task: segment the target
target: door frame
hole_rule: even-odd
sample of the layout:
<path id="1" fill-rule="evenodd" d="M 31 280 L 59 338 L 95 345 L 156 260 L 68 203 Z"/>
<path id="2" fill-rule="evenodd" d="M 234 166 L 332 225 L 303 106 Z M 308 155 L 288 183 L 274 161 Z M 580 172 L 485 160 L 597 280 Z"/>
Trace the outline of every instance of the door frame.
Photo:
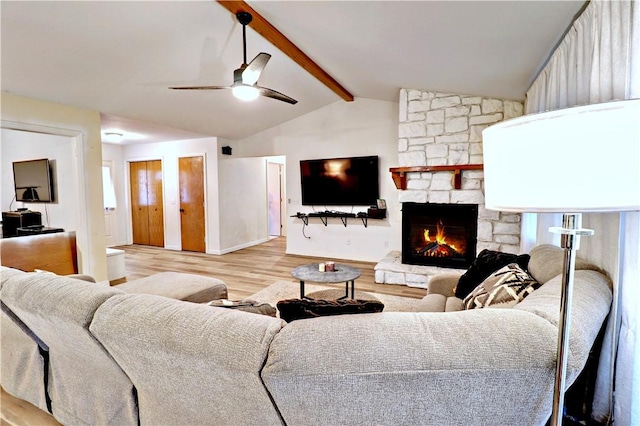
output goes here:
<path id="1" fill-rule="evenodd" d="M 268 238 L 279 237 L 283 236 L 284 229 L 283 210 L 284 189 L 283 186 L 284 164 L 267 159 L 267 205 L 268 227 L 267 225 Z M 278 211 L 279 213 L 278 222 L 280 226 L 277 235 L 271 233 L 270 225 L 271 221 L 271 213 L 269 199 L 270 189 L 277 182 L 273 182 L 274 179 L 271 179 L 270 168 L 275 166 L 277 167 L 278 173 L 277 181 L 278 189 Z"/>
<path id="2" fill-rule="evenodd" d="M 163 213 L 163 222 L 164 248 L 167 248 L 166 212 L 167 208 L 165 169 L 165 161 L 164 156 L 146 156 L 142 157 L 137 157 L 125 158 L 124 171 L 126 185 L 125 186 L 124 202 L 127 214 L 126 215 L 126 223 L 127 233 L 126 240 L 128 245 L 133 245 L 132 213 L 131 196 L 130 163 L 134 162 L 151 161 L 161 161 L 162 177 Z"/>
<path id="3" fill-rule="evenodd" d="M 88 214 L 91 210 L 91 206 L 87 196 L 88 190 L 85 175 L 86 162 L 85 158 L 86 144 L 85 140 L 86 134 L 77 130 L 62 128 L 24 122 L 17 122 L 5 120 L 0 120 L 0 128 L 19 131 L 32 132 L 68 137 L 70 141 L 71 152 L 69 154 L 75 156 L 75 168 L 69 172 L 73 173 L 78 186 L 75 188 L 78 195 L 79 207 L 73 211 L 78 221 L 76 231 L 77 246 L 81 249 L 78 252 L 79 272 L 92 274 L 93 257 L 98 255 L 93 248 L 90 236 L 95 229 L 90 229 Z M 104 223 L 101 223 L 100 230 L 104 229 Z"/>
<path id="4" fill-rule="evenodd" d="M 208 179 L 207 156 L 205 152 L 197 152 L 195 153 L 181 153 L 176 157 L 175 162 L 177 182 L 176 183 L 177 192 L 175 212 L 181 220 L 180 209 L 180 196 L 179 192 L 180 188 L 179 175 L 179 162 L 180 158 L 195 157 L 203 157 L 203 171 L 204 209 L 204 218 L 205 222 L 204 227 L 205 249 L 204 253 L 209 253 L 209 234 L 208 205 Z M 180 229 L 180 249 L 182 252 L 181 239 L 182 237 Z"/>

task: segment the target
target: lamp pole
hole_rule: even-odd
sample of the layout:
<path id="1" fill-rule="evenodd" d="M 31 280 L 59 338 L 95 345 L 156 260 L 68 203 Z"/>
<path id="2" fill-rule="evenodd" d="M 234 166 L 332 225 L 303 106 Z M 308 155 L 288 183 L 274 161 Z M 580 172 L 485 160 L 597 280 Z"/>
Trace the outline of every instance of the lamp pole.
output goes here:
<path id="1" fill-rule="evenodd" d="M 553 401 L 553 408 L 551 422 L 551 426 L 561 426 L 564 408 L 564 396 L 566 384 L 566 368 L 569 346 L 569 337 L 572 293 L 575 267 L 576 252 L 579 248 L 580 236 L 594 235 L 594 230 L 581 228 L 582 218 L 582 213 L 564 213 L 562 227 L 552 227 L 549 231 L 561 234 L 561 246 L 564 250 L 562 286 L 558 332 L 556 371 Z"/>

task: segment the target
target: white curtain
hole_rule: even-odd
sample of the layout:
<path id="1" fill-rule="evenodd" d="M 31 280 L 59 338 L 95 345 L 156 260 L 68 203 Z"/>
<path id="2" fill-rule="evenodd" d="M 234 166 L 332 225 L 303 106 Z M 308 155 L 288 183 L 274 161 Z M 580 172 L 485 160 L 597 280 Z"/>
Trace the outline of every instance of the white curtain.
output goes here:
<path id="1" fill-rule="evenodd" d="M 525 114 L 614 100 L 640 98 L 640 5 L 637 0 L 615 1 L 596 0 L 591 2 L 576 20 L 527 93 Z M 579 255 L 603 267 L 611 276 L 619 302 L 612 310 L 600 360 L 592 418 L 602 423 L 613 416 L 618 425 L 640 425 L 640 338 L 638 328 L 640 321 L 640 230 L 640 213 L 584 214 L 583 226 L 596 230 L 596 236 L 583 238 Z M 553 243 L 547 232 L 549 225 L 559 225 L 557 215 L 539 215 L 534 219 L 537 223 L 535 239 L 537 243 Z M 615 396 L 612 398 L 615 383 Z"/>

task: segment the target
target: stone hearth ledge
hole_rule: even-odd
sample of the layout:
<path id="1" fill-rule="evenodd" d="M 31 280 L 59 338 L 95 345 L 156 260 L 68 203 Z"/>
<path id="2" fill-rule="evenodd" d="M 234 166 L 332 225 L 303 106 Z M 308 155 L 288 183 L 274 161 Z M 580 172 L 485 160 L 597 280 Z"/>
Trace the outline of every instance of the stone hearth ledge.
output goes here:
<path id="1" fill-rule="evenodd" d="M 401 258 L 401 251 L 390 251 L 375 267 L 375 282 L 381 284 L 405 285 L 410 287 L 425 288 L 432 277 L 444 273 L 452 273 L 460 275 L 467 271 L 464 269 L 445 268 L 433 266 L 427 266 L 403 264 Z"/>

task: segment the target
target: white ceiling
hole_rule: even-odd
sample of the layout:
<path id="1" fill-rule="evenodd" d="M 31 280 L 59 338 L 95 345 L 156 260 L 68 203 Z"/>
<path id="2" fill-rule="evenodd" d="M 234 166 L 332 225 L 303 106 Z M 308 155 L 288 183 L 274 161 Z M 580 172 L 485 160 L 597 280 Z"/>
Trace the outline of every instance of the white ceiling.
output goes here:
<path id="1" fill-rule="evenodd" d="M 263 51 L 273 55 L 258 83 L 298 99 L 296 106 L 263 97 L 249 104 L 234 99 L 229 91 L 170 91 L 168 85 L 231 85 L 233 70 L 242 63 L 242 28 L 233 15 L 215 1 L 42 1 L 1 1 L 1 85 L 2 91 L 101 111 L 104 126 L 146 135 L 143 140 L 130 138 L 128 142 L 145 142 L 207 136 L 240 139 L 307 113 L 341 99 L 251 29 L 247 30 L 248 60 Z M 520 100 L 552 49 L 582 6 L 584 1 L 251 1 L 247 2 L 356 97 L 395 101 L 400 88 L 413 88 Z"/>

